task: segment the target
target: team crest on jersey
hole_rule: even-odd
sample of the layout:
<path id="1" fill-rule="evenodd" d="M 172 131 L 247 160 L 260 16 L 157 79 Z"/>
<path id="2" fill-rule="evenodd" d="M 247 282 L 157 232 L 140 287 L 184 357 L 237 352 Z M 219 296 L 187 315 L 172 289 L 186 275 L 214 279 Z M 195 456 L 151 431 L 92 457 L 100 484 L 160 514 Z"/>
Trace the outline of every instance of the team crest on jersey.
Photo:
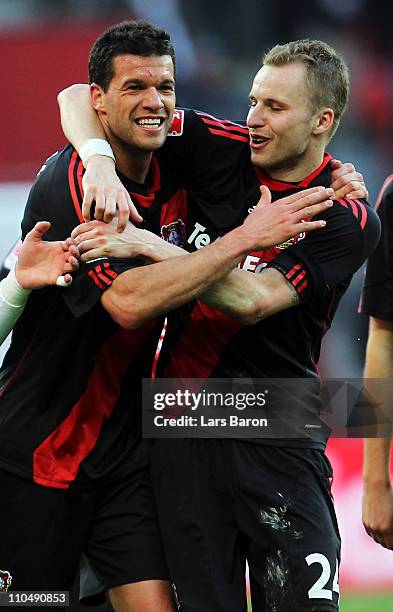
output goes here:
<path id="1" fill-rule="evenodd" d="M 181 219 L 177 220 L 167 225 L 161 226 L 161 237 L 166 241 L 171 244 L 181 247 L 185 244 L 186 236 L 186 229 L 185 225 Z"/>
<path id="2" fill-rule="evenodd" d="M 9 587 L 10 587 L 12 582 L 12 578 L 11 574 L 7 571 L 3 570 L 0 570 L 0 592 L 7 592 Z"/>
<path id="3" fill-rule="evenodd" d="M 278 245 L 276 245 L 276 248 L 281 249 L 285 249 L 296 244 L 301 240 L 305 238 L 305 232 L 302 232 L 296 236 Z"/>
<path id="4" fill-rule="evenodd" d="M 182 110 L 176 109 L 174 112 L 173 119 L 171 125 L 169 129 L 168 136 L 180 136 L 183 134 L 184 120 L 184 111 Z"/>

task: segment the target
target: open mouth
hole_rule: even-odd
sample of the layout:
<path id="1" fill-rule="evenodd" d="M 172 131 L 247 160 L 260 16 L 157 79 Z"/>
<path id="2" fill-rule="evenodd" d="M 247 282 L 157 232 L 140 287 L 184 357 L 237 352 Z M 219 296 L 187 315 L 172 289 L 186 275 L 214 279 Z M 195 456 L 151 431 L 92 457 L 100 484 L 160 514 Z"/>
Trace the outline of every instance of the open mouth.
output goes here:
<path id="1" fill-rule="evenodd" d="M 255 145 L 256 146 L 265 144 L 271 141 L 269 140 L 271 139 L 258 135 L 250 135 L 250 141 L 251 145 Z"/>
<path id="2" fill-rule="evenodd" d="M 164 122 L 164 118 L 160 117 L 155 117 L 153 118 L 141 118 L 136 120 L 137 125 L 143 128 L 152 130 L 159 129 L 162 125 Z"/>

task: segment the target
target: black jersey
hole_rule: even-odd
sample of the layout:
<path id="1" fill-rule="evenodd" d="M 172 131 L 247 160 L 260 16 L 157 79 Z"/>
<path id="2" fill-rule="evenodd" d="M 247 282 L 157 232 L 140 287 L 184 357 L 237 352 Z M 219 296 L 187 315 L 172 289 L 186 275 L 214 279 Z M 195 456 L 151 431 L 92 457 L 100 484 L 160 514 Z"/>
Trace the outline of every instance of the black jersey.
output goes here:
<path id="1" fill-rule="evenodd" d="M 376 204 L 376 209 L 381 221 L 381 237 L 376 249 L 370 257 L 367 264 L 365 280 L 359 310 L 360 312 L 383 320 L 393 320 L 393 175 L 389 175 L 383 185 Z"/>
<path id="2" fill-rule="evenodd" d="M 171 314 L 159 368 L 160 375 L 170 378 L 265 378 L 318 378 L 318 362 L 322 337 L 330 326 L 340 300 L 348 286 L 352 276 L 375 246 L 379 235 L 379 222 L 376 214 L 365 201 L 341 199 L 322 215 L 327 222 L 326 227 L 308 235 L 302 234 L 273 248 L 249 254 L 240 265 L 250 272 L 261 273 L 266 266 L 278 269 L 295 288 L 302 300 L 299 306 L 278 313 L 252 326 L 242 326 L 238 321 L 199 302 L 194 302 Z M 326 153 L 320 167 L 298 184 L 274 180 L 251 164 L 247 128 L 201 113 L 189 112 L 187 116 L 183 141 L 169 141 L 168 146 L 181 158 L 184 173 L 189 184 L 191 197 L 188 215 L 187 248 L 191 251 L 200 248 L 241 223 L 257 203 L 260 197 L 259 186 L 265 183 L 270 189 L 274 200 L 308 187 L 320 185 L 329 186 L 331 181 L 330 155 Z M 325 428 L 317 425 L 322 433 L 311 436 L 313 440 L 262 440 L 266 443 L 323 447 L 326 440 Z M 316 396 L 312 411 L 318 424 L 319 400 Z"/>
<path id="3" fill-rule="evenodd" d="M 52 287 L 32 292 L 25 309 L 14 330 L 12 342 L 0 372 L 0 467 L 43 485 L 58 488 L 91 485 L 122 477 L 147 459 L 147 448 L 140 442 L 139 409 L 140 377 L 150 371 L 162 323 L 151 321 L 137 330 L 127 331 L 117 326 L 100 304 L 101 293 L 108 288 L 119 273 L 144 262 L 102 258 L 81 266 L 71 286 L 65 289 Z M 30 193 L 22 224 L 23 236 L 40 220 L 50 220 L 49 240 L 65 239 L 76 225 L 83 221 L 81 210 L 83 165 L 71 145 L 48 160 L 40 172 Z M 146 187 L 122 178 L 145 221 L 145 227 L 156 232 L 170 233 L 181 244 L 185 225 L 186 193 L 169 171 L 162 173 L 159 160 L 154 156 Z"/>

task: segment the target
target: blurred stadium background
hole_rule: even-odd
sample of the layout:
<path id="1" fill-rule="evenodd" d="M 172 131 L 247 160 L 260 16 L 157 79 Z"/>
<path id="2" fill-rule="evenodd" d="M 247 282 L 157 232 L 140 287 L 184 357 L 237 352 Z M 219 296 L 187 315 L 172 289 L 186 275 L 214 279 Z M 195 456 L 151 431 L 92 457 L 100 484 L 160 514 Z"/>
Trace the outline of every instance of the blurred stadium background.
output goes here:
<path id="1" fill-rule="evenodd" d="M 122 0 L 0 0 L 0 56 L 3 92 L 0 101 L 2 124 L 2 146 L 0 150 L 0 259 L 4 257 L 19 233 L 19 225 L 28 190 L 44 159 L 65 143 L 59 124 L 56 95 L 66 85 L 87 80 L 87 56 L 91 44 L 106 26 L 124 19 L 144 17 L 168 29 L 172 34 L 178 57 L 178 105 L 201 109 L 219 116 L 240 119 L 246 116 L 249 86 L 264 51 L 274 44 L 304 37 L 319 38 L 326 41 L 343 53 L 350 67 L 352 80 L 350 104 L 339 131 L 329 149 L 336 158 L 353 162 L 364 175 L 370 192 L 370 201 L 374 203 L 385 177 L 393 172 L 393 40 L 391 33 L 393 6 L 378 0 L 367 0 L 278 2 L 274 0 Z M 374 612 L 393 610 L 393 553 L 378 546 L 365 534 L 361 522 L 361 440 L 335 439 L 329 443 L 329 455 L 335 469 L 334 494 L 343 542 L 343 558 L 341 575 L 343 612 Z M 356 313 L 363 272 L 355 277 L 325 341 L 321 368 L 325 377 L 360 377 L 362 370 L 368 322 Z M 80 610 L 76 602 L 70 610 Z"/>

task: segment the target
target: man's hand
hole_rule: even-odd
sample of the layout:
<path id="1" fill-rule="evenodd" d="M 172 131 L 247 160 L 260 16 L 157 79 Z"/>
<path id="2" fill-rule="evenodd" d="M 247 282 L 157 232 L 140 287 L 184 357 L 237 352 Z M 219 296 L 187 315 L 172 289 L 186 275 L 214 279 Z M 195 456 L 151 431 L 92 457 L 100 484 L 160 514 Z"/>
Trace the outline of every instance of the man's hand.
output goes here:
<path id="1" fill-rule="evenodd" d="M 171 244 L 149 231 L 137 228 L 129 222 L 123 232 L 119 234 L 117 230 L 117 220 L 115 217 L 109 224 L 97 220 L 82 224 L 74 228 L 71 236 L 78 247 L 82 261 L 90 261 L 99 257 L 137 258 L 142 257 L 152 262 L 156 262 L 188 254 L 183 249 Z"/>
<path id="2" fill-rule="evenodd" d="M 343 163 L 338 160 L 333 160 L 329 163 L 332 169 L 332 182 L 331 186 L 334 190 L 335 194 L 334 200 L 345 197 L 348 199 L 368 199 L 369 195 L 365 185 L 364 179 L 362 174 L 356 170 L 352 163 Z"/>
<path id="3" fill-rule="evenodd" d="M 326 224 L 325 220 L 309 221 L 303 221 L 321 213 L 333 205 L 332 198 L 334 193 L 331 188 L 315 187 L 305 190 L 275 201 L 271 203 L 271 195 L 269 189 L 265 186 L 260 186 L 261 197 L 257 205 L 244 222 L 237 230 L 233 230 L 232 234 L 237 233 L 249 242 L 249 251 L 256 249 L 266 249 L 277 245 L 303 232 L 308 232 L 323 228 Z"/>
<path id="4" fill-rule="evenodd" d="M 382 485 L 366 485 L 364 491 L 362 509 L 364 526 L 367 532 L 376 542 L 389 549 L 393 549 L 393 491 L 390 485 L 380 484 Z"/>
<path id="5" fill-rule="evenodd" d="M 43 236 L 50 228 L 50 223 L 46 221 L 42 221 L 37 223 L 33 229 L 28 233 L 21 247 L 15 270 L 16 279 L 23 289 L 35 289 L 50 285 L 66 286 L 72 282 L 72 278 L 69 273 L 77 270 L 79 266 L 78 262 L 79 252 L 71 237 L 64 241 L 49 242 L 43 241 Z"/>
<path id="6" fill-rule="evenodd" d="M 109 157 L 98 155 L 94 155 L 87 161 L 87 167 L 82 179 L 84 194 L 82 209 L 83 216 L 86 221 L 90 220 L 92 204 L 95 202 L 95 218 L 107 222 L 111 221 L 118 213 L 117 231 L 122 232 L 126 227 L 129 217 L 136 222 L 142 221 L 142 218 L 137 211 L 128 192 L 123 185 L 116 173 L 113 160 Z"/>

